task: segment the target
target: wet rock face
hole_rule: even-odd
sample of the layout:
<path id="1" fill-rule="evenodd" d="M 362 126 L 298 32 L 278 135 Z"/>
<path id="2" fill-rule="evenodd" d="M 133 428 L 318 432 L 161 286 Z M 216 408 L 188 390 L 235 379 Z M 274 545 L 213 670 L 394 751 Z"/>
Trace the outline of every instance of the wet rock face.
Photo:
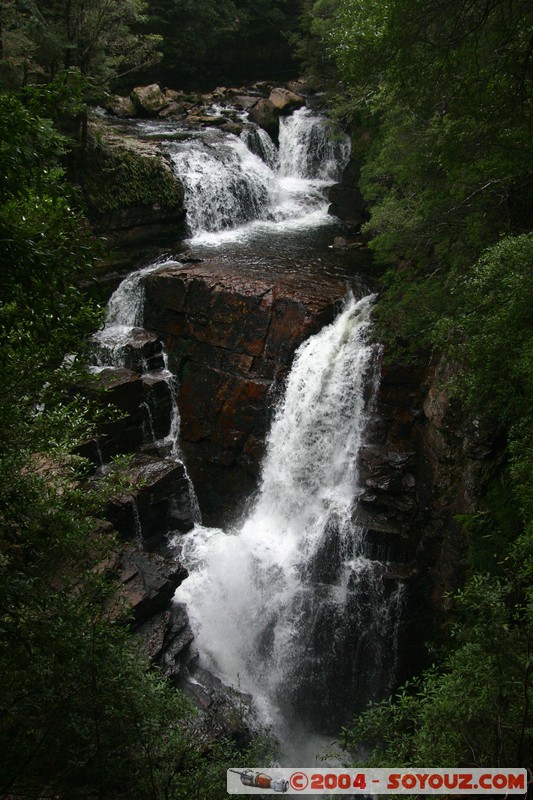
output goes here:
<path id="1" fill-rule="evenodd" d="M 160 373 L 152 372 L 145 374 L 123 367 L 106 367 L 98 374 L 96 385 L 84 390 L 92 399 L 105 405 L 112 405 L 123 414 L 117 419 L 103 423 L 99 426 L 98 441 L 90 440 L 79 450 L 80 454 L 86 457 L 97 467 L 119 454 L 130 453 L 143 447 L 151 440 L 161 439 L 169 434 L 172 399 L 168 384 Z M 148 363 L 159 363 L 161 356 L 161 342 L 158 351 L 148 359 Z M 136 356 L 126 351 L 127 358 Z"/>
<path id="2" fill-rule="evenodd" d="M 195 486 L 205 521 L 217 521 L 255 488 L 269 417 L 269 410 L 275 399 L 275 389 L 286 375 L 297 347 L 309 336 L 331 321 L 346 289 L 342 282 L 325 278 L 320 287 L 307 285 L 302 278 L 291 278 L 281 283 L 232 271 L 228 265 L 207 262 L 202 264 L 174 266 L 148 276 L 145 285 L 145 325 L 164 339 L 170 359 L 170 368 L 177 375 L 180 387 L 178 400 L 181 418 L 181 441 L 189 473 Z"/>
<path id="3" fill-rule="evenodd" d="M 123 547 L 117 555 L 112 570 L 120 581 L 119 597 L 132 612 L 132 621 L 133 627 L 141 626 L 154 619 L 161 612 L 168 608 L 176 590 L 188 574 L 184 566 L 175 560 L 153 553 L 147 553 L 131 545 Z M 119 603 L 117 597 L 117 608 Z"/>
<path id="4" fill-rule="evenodd" d="M 168 530 L 189 531 L 193 525 L 193 512 L 191 505 L 188 480 L 182 463 L 169 459 L 164 459 L 144 454 L 138 454 L 134 458 L 123 476 L 131 483 L 127 491 L 115 495 L 108 504 L 107 517 L 112 523 L 115 529 L 125 538 L 137 538 L 148 548 L 152 549 L 161 545 Z"/>
<path id="5" fill-rule="evenodd" d="M 404 633 L 400 674 L 407 678 L 420 664 L 420 642 L 424 641 L 431 626 L 450 610 L 450 595 L 460 586 L 465 570 L 466 536 L 455 516 L 473 513 L 479 504 L 488 463 L 498 458 L 498 432 L 485 421 L 469 419 L 449 394 L 449 382 L 453 377 L 453 367 L 444 360 L 415 365 L 383 364 L 376 402 L 374 422 L 361 453 L 360 469 L 361 493 L 354 520 L 368 529 L 368 540 L 376 557 L 385 557 L 395 562 L 398 573 L 410 578 L 409 606 L 404 615 L 411 629 Z"/>
<path id="6" fill-rule="evenodd" d="M 340 182 L 330 187 L 328 197 L 331 204 L 328 210 L 329 214 L 337 217 L 345 222 L 348 228 L 357 229 L 368 217 L 365 203 L 359 188 L 360 168 L 358 162 L 351 157 L 344 171 Z"/>
<path id="7" fill-rule="evenodd" d="M 163 611 L 146 620 L 136 631 L 140 639 L 141 648 L 147 657 L 159 666 L 164 674 L 175 682 L 182 677 L 186 677 L 186 672 L 188 658 L 194 638 L 186 609 L 183 604 L 172 603 Z"/>

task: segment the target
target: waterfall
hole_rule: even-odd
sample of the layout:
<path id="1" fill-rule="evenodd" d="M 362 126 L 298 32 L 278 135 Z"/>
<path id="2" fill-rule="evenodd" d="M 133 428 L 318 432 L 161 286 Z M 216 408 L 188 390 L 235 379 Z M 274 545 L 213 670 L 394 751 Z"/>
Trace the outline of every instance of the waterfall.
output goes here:
<path id="1" fill-rule="evenodd" d="M 195 134 L 190 140 L 168 143 L 166 147 L 175 172 L 184 185 L 188 227 L 194 243 L 219 244 L 227 239 L 227 234 L 245 236 L 258 225 L 273 224 L 279 231 L 283 224 L 305 227 L 331 222 L 327 215 L 328 203 L 325 196 L 325 188 L 339 178 L 350 154 L 349 138 L 343 135 L 334 138 L 326 119 L 303 108 L 290 116 L 280 118 L 279 153 L 266 131 L 250 123 L 245 128 L 240 137 L 214 129 Z"/>
<path id="2" fill-rule="evenodd" d="M 163 345 L 157 369 L 151 371 L 150 366 L 137 350 L 137 345 L 154 338 L 142 328 L 144 311 L 144 279 L 149 274 L 180 263 L 171 259 L 160 259 L 143 268 L 127 275 L 112 295 L 107 306 L 105 323 L 103 328 L 93 336 L 93 371 L 97 372 L 109 366 L 133 368 L 143 374 L 149 400 L 142 403 L 149 442 L 161 446 L 161 452 L 167 452 L 171 459 L 182 461 L 179 445 L 180 419 L 177 400 L 178 388 L 177 381 L 168 364 L 168 355 Z M 160 442 L 156 441 L 150 399 L 152 392 L 150 382 L 151 378 L 163 378 L 168 387 L 170 399 L 170 414 L 168 432 Z M 191 506 L 196 520 L 200 521 L 201 515 L 192 483 L 189 478 L 189 490 Z"/>
<path id="3" fill-rule="evenodd" d="M 131 343 L 137 333 L 142 333 L 144 298 L 144 280 L 145 276 L 177 262 L 170 260 L 159 260 L 127 275 L 110 297 L 107 307 L 104 327 L 93 336 L 94 349 L 93 360 L 96 367 L 117 366 L 124 366 L 125 356 L 125 350 Z"/>
<path id="4" fill-rule="evenodd" d="M 257 494 L 249 499 L 247 515 L 226 531 L 197 525 L 193 531 L 176 539 L 176 547 L 190 575 L 179 588 L 175 599 L 187 603 L 203 664 L 227 683 L 252 694 L 263 722 L 270 723 L 285 744 L 302 734 L 308 744 L 321 735 L 336 735 L 352 713 L 392 688 L 396 664 L 396 644 L 404 588 L 386 562 L 378 561 L 367 542 L 365 530 L 354 521 L 360 496 L 359 459 L 371 416 L 377 384 L 377 347 L 369 342 L 373 296 L 357 300 L 349 296 L 334 322 L 300 346 L 273 416 Z M 227 242 L 267 242 L 278 247 L 281 232 L 303 231 L 334 222 L 327 214 L 326 186 L 338 179 L 350 155 L 349 138 L 333 135 L 326 119 L 304 108 L 280 120 L 279 152 L 266 132 L 248 123 L 239 137 L 217 129 L 189 131 L 164 145 L 174 170 L 184 185 L 190 240 L 199 250 Z M 127 277 L 110 300 L 105 328 L 94 338 L 98 351 L 95 370 L 109 364 L 128 365 L 133 341 L 143 342 L 143 284 L 144 276 L 173 262 L 157 262 Z M 176 400 L 177 387 L 163 350 L 160 367 L 173 399 L 173 416 L 165 442 L 174 458 L 179 458 L 179 418 Z M 268 267 L 269 248 L 256 250 Z M 146 373 L 149 364 L 142 363 L 139 370 Z M 148 413 L 147 432 L 152 437 Z"/>
<path id="5" fill-rule="evenodd" d="M 280 172 L 283 176 L 310 179 L 316 179 L 331 183 L 339 179 L 350 155 L 350 142 L 346 136 L 340 135 L 336 138 L 331 134 L 325 119 L 315 115 L 305 107 L 288 116 L 280 118 L 279 146 L 280 150 Z"/>
<path id="6" fill-rule="evenodd" d="M 193 234 L 203 231 L 217 231 L 257 219 L 272 202 L 273 184 L 273 172 L 261 158 L 250 151 L 241 139 L 231 134 L 221 138 L 214 131 L 208 138 L 173 145 L 170 156 L 176 172 L 184 184 L 188 226 Z"/>
<path id="7" fill-rule="evenodd" d="M 252 693 L 265 718 L 278 728 L 301 724 L 322 733 L 336 733 L 348 714 L 389 688 L 394 669 L 394 643 L 402 592 L 399 583 L 385 580 L 385 566 L 367 555 L 364 530 L 352 522 L 359 494 L 358 457 L 370 413 L 372 387 L 376 388 L 376 347 L 368 342 L 372 295 L 356 301 L 351 295 L 335 321 L 303 344 L 296 353 L 283 397 L 276 409 L 268 439 L 259 492 L 245 520 L 229 532 L 199 527 L 181 540 L 182 555 L 191 574 L 176 596 L 186 602 L 196 626 L 197 643 L 208 665 L 226 681 Z"/>

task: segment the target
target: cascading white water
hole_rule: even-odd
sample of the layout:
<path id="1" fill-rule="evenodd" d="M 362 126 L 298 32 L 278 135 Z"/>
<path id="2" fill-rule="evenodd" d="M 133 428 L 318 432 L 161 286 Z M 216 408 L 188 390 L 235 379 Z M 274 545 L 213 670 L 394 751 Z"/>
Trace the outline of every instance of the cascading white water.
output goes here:
<path id="1" fill-rule="evenodd" d="M 279 164 L 279 154 L 277 149 L 269 135 L 265 130 L 259 127 L 248 125 L 242 132 L 240 137 L 247 147 L 249 151 L 258 156 L 264 161 L 271 170 L 276 170 Z"/>
<path id="2" fill-rule="evenodd" d="M 331 134 L 327 120 L 304 109 L 280 120 L 279 153 L 266 131 L 249 125 L 239 137 L 216 130 L 205 131 L 188 140 L 168 144 L 167 149 L 176 174 L 184 184 L 188 226 L 194 242 L 217 244 L 227 240 L 227 234 L 244 236 L 258 225 L 273 224 L 279 231 L 283 224 L 306 227 L 328 222 L 325 188 L 339 178 L 350 154 L 349 138 L 343 135 L 336 138 Z"/>
<path id="3" fill-rule="evenodd" d="M 352 521 L 359 494 L 358 458 L 370 411 L 377 350 L 368 341 L 372 297 L 357 301 L 350 298 L 334 323 L 304 343 L 298 351 L 269 435 L 260 488 L 246 519 L 227 532 L 199 526 L 178 541 L 191 574 L 178 591 L 177 600 L 186 602 L 197 626 L 197 643 L 205 663 L 226 681 L 252 693 L 264 720 L 271 721 L 285 742 L 303 728 L 309 743 L 314 733 L 337 733 L 347 714 L 387 690 L 393 678 L 399 614 L 402 598 L 402 585 L 387 574 L 387 565 L 371 557 L 363 530 Z M 304 109 L 280 121 L 279 155 L 267 133 L 257 128 L 244 130 L 241 138 L 213 129 L 167 145 L 169 156 L 185 187 L 189 226 L 195 243 L 221 244 L 227 234 L 245 238 L 252 228 L 275 234 L 290 228 L 305 230 L 329 222 L 324 188 L 339 177 L 351 151 L 347 139 L 331 137 L 326 121 Z M 122 365 L 132 336 L 142 335 L 143 277 L 167 264 L 153 264 L 125 279 L 109 303 L 106 325 L 98 336 L 99 365 Z M 173 420 L 167 439 L 178 458 L 179 417 L 175 401 L 176 387 L 164 353 L 164 370 L 173 402 Z"/>
<path id="4" fill-rule="evenodd" d="M 272 201 L 274 186 L 272 170 L 261 158 L 250 151 L 242 140 L 231 134 L 221 137 L 216 131 L 205 134 L 204 138 L 174 145 L 171 149 L 170 156 L 176 172 L 184 183 L 188 226 L 193 234 L 202 231 L 218 231 L 259 218 Z"/>
<path id="5" fill-rule="evenodd" d="M 127 275 L 114 292 L 108 302 L 106 313 L 105 325 L 93 338 L 95 346 L 94 358 L 97 366 L 101 367 L 110 366 L 122 366 L 124 362 L 124 349 L 128 344 L 137 330 L 142 329 L 144 302 L 144 277 L 165 267 L 178 263 L 171 260 L 165 260 L 152 263 L 141 269 Z"/>
<path id="6" fill-rule="evenodd" d="M 332 183 L 340 178 L 340 173 L 350 157 L 350 142 L 347 136 L 337 134 L 332 134 L 325 119 L 315 115 L 305 107 L 296 111 L 292 115 L 280 118 L 279 147 L 279 171 L 282 176 L 321 180 Z"/>
<path id="7" fill-rule="evenodd" d="M 92 370 L 97 371 L 109 366 L 119 367 L 127 364 L 128 347 L 147 334 L 142 327 L 144 310 L 144 281 L 145 277 L 166 267 L 178 264 L 176 260 L 162 259 L 150 264 L 145 267 L 126 276 L 112 295 L 107 306 L 105 326 L 93 336 L 94 345 L 93 356 L 94 365 Z M 168 433 L 160 444 L 166 446 L 170 457 L 177 460 L 181 458 L 179 446 L 180 416 L 177 401 L 177 380 L 168 367 L 168 355 L 163 347 L 162 355 L 164 368 L 157 370 L 157 377 L 165 379 L 168 387 L 170 399 L 170 417 Z M 151 410 L 148 402 L 141 404 L 145 407 L 145 420 L 150 442 L 155 442 L 155 437 L 152 420 Z M 197 509 L 198 505 L 191 483 L 191 500 L 193 507 Z M 145 365 L 141 365 L 143 373 L 150 374 Z M 198 510 L 197 518 L 201 518 Z"/>
<path id="8" fill-rule="evenodd" d="M 279 731 L 284 725 L 302 723 L 322 732 L 336 731 L 347 709 L 359 707 L 385 688 L 394 666 L 383 658 L 385 640 L 392 636 L 402 592 L 398 584 L 388 588 L 383 580 L 384 566 L 366 555 L 364 531 L 351 521 L 360 490 L 358 478 L 358 456 L 369 414 L 368 388 L 374 380 L 375 348 L 367 339 L 373 297 L 357 301 L 351 296 L 335 321 L 304 343 L 297 351 L 281 403 L 277 407 L 268 440 L 259 493 L 245 521 L 230 532 L 199 527 L 181 540 L 182 555 L 191 573 L 176 595 L 185 602 L 196 625 L 197 643 L 208 665 L 227 682 L 252 693 L 266 720 L 273 722 Z"/>

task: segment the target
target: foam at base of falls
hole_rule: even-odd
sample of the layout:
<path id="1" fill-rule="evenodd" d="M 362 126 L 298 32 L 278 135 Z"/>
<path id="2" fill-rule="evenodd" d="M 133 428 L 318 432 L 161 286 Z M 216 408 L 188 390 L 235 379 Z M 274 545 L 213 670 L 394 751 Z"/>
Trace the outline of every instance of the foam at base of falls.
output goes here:
<path id="1" fill-rule="evenodd" d="M 179 541 L 190 576 L 177 592 L 180 601 L 185 601 L 196 624 L 197 643 L 208 665 L 226 681 L 252 693 L 266 721 L 274 722 L 278 731 L 296 723 L 323 733 L 338 729 L 346 710 L 360 707 L 388 687 L 394 668 L 394 654 L 389 658 L 401 601 L 401 586 L 386 584 L 383 565 L 364 557 L 364 531 L 351 521 L 359 491 L 358 456 L 369 416 L 368 386 L 373 384 L 376 349 L 367 342 L 372 296 L 359 301 L 350 298 L 335 322 L 305 342 L 297 351 L 283 398 L 276 411 L 268 440 L 259 494 L 243 524 L 228 532 L 198 527 Z"/>

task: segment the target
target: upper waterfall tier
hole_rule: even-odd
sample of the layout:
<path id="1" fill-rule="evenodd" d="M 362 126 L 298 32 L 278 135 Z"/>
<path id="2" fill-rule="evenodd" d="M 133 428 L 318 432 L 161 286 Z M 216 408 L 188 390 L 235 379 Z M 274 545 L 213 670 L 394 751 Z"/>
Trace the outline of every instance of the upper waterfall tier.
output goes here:
<path id="1" fill-rule="evenodd" d="M 245 129 L 240 137 L 214 129 L 198 133 L 187 140 L 169 144 L 168 149 L 175 173 L 184 184 L 188 228 L 195 239 L 211 233 L 207 241 L 217 242 L 216 234 L 230 230 L 243 236 L 242 226 L 248 223 L 268 223 L 281 229 L 286 225 L 306 227 L 327 222 L 327 204 L 324 188 L 339 178 L 349 157 L 350 145 L 347 137 L 333 137 L 326 119 L 301 108 L 291 116 L 280 118 L 279 153 L 265 131 L 251 126 Z"/>

